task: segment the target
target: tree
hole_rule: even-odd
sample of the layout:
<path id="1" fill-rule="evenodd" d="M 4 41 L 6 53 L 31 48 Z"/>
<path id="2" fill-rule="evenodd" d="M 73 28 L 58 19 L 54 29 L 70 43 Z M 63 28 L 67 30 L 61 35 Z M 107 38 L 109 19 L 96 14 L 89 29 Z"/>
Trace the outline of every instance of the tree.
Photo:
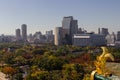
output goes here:
<path id="1" fill-rule="evenodd" d="M 17 56 L 14 60 L 18 65 L 22 65 L 27 63 L 27 60 L 22 56 Z"/>
<path id="2" fill-rule="evenodd" d="M 57 49 L 56 53 L 58 56 L 62 56 L 60 55 L 64 56 L 70 52 L 68 48 L 65 46 L 61 46 Z"/>
<path id="3" fill-rule="evenodd" d="M 49 76 L 50 75 L 48 71 L 42 71 L 38 70 L 32 73 L 27 75 L 26 80 L 51 80 Z"/>
<path id="4" fill-rule="evenodd" d="M 41 58 L 39 65 L 40 68 L 43 69 L 50 71 L 53 70 L 61 70 L 64 63 L 65 64 L 66 63 L 65 60 L 59 58 L 52 55 L 50 56 Z"/>
<path id="5" fill-rule="evenodd" d="M 84 76 L 84 69 L 82 65 L 78 64 L 67 64 L 63 66 L 63 77 L 64 79 L 62 80 L 82 80 Z"/>
<path id="6" fill-rule="evenodd" d="M 15 79 L 18 80 L 23 80 L 23 73 L 18 73 L 15 75 Z"/>
<path id="7" fill-rule="evenodd" d="M 41 55 L 45 54 L 43 53 L 47 51 L 44 49 L 36 49 L 32 51 L 32 54 L 37 55 L 37 54 Z"/>
<path id="8" fill-rule="evenodd" d="M 6 52 L 8 53 L 4 53 L 3 56 L 3 61 L 8 64 L 14 64 L 14 60 L 15 56 L 14 53 Z"/>
<path id="9" fill-rule="evenodd" d="M 16 72 L 16 70 L 14 68 L 10 67 L 6 67 L 2 69 L 2 72 L 7 75 L 9 76 L 9 78 L 13 79 L 13 77 Z"/>
<path id="10" fill-rule="evenodd" d="M 26 52 L 27 54 L 26 50 L 22 49 L 17 49 L 15 52 L 16 56 L 19 56 L 20 54 L 20 56 L 25 54 Z"/>

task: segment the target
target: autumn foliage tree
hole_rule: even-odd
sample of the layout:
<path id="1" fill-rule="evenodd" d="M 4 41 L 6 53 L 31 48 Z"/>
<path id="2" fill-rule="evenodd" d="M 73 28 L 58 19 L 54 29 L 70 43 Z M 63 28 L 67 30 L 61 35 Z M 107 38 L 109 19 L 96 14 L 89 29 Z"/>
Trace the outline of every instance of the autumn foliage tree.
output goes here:
<path id="1" fill-rule="evenodd" d="M 2 72 L 10 77 L 14 77 L 13 76 L 16 72 L 16 70 L 14 68 L 10 67 L 4 67 L 2 70 Z"/>

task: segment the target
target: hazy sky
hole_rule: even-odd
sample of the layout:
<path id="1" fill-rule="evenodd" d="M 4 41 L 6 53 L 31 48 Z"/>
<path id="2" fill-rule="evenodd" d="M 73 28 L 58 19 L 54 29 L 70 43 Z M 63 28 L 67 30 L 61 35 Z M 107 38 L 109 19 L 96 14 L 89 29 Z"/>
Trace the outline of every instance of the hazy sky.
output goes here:
<path id="1" fill-rule="evenodd" d="M 79 28 L 80 26 L 88 31 L 93 31 L 97 32 L 97 30 L 99 27 L 103 28 L 101 27 L 109 28 L 109 31 L 112 32 L 120 31 L 120 0 L 0 0 L 0 34 L 15 34 L 15 29 L 17 28 L 21 28 L 21 24 L 27 24 L 28 26 L 28 33 L 35 33 L 33 32 L 37 31 L 46 32 L 44 31 L 49 30 L 53 29 L 57 26 L 61 26 L 62 25 L 61 22 L 64 16 L 73 16 L 75 20 L 76 18 L 78 21 Z"/>

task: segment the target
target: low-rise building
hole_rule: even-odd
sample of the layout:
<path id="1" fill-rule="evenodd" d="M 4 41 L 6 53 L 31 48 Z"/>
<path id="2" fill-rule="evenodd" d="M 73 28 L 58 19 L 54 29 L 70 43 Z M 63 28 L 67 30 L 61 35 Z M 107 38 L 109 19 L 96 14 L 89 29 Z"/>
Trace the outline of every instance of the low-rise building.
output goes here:
<path id="1" fill-rule="evenodd" d="M 106 40 L 104 35 L 98 34 L 74 34 L 73 39 L 73 45 L 78 46 L 101 46 L 106 45 Z"/>

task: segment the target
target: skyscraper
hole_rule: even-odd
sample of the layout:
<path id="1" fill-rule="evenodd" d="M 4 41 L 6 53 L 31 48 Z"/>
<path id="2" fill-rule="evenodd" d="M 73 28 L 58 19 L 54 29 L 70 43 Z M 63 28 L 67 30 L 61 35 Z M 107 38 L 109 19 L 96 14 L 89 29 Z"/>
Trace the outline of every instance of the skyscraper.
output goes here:
<path id="1" fill-rule="evenodd" d="M 98 28 L 98 34 L 100 34 L 100 28 Z"/>
<path id="2" fill-rule="evenodd" d="M 120 31 L 118 31 L 117 34 L 117 41 L 120 41 Z"/>
<path id="3" fill-rule="evenodd" d="M 77 20 L 75 20 L 74 21 L 73 16 L 67 16 L 69 17 L 64 17 L 62 23 L 62 29 L 63 29 L 62 33 L 63 43 L 66 44 L 72 44 L 72 39 L 73 35 L 77 33 L 78 29 L 78 24 Z"/>
<path id="4" fill-rule="evenodd" d="M 22 30 L 22 37 L 23 41 L 27 41 L 27 25 L 26 24 L 22 24 L 21 28 Z"/>
<path id="5" fill-rule="evenodd" d="M 101 30 L 100 34 L 102 34 L 106 36 L 109 34 L 108 29 L 106 28 L 101 28 Z"/>
<path id="6" fill-rule="evenodd" d="M 57 27 L 56 26 L 55 31 L 54 44 L 56 45 L 61 45 L 62 43 L 62 27 Z"/>
<path id="7" fill-rule="evenodd" d="M 16 29 L 16 41 L 20 41 L 21 39 L 20 29 Z"/>

